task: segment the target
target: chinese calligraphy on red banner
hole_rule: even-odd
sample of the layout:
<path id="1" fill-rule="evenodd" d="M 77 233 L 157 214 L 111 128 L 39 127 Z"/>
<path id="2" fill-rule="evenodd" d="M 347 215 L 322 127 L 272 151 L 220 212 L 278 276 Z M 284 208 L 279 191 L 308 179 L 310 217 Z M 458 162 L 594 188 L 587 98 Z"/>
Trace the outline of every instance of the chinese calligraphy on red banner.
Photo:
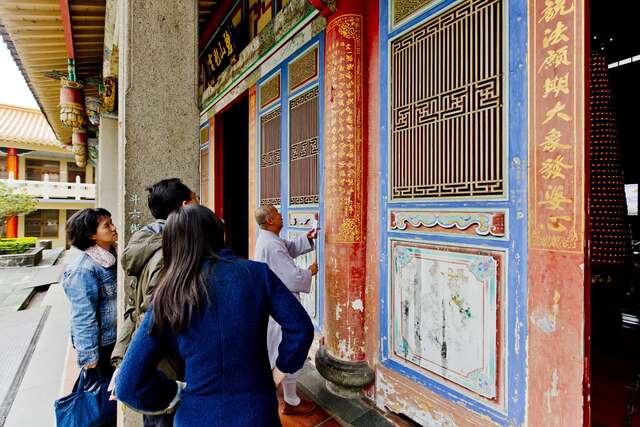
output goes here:
<path id="1" fill-rule="evenodd" d="M 577 16 L 574 0 L 536 0 L 534 8 L 535 15 L 531 21 L 532 47 L 530 74 L 530 110 L 531 114 L 530 147 L 530 239 L 532 248 L 568 252 L 581 252 L 583 244 L 584 200 L 584 166 L 583 91 L 584 81 L 583 36 L 577 33 Z"/>

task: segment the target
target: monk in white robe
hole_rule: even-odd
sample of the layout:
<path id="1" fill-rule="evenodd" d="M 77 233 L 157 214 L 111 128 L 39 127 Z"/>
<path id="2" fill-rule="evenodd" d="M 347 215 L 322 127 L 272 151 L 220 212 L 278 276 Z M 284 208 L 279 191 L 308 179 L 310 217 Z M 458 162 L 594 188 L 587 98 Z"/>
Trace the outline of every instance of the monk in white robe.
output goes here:
<path id="1" fill-rule="evenodd" d="M 317 263 L 313 263 L 308 269 L 298 267 L 293 259 L 313 250 L 317 232 L 316 228 L 305 235 L 292 240 L 284 240 L 278 236 L 283 227 L 283 221 L 282 216 L 274 206 L 266 205 L 257 209 L 255 217 L 260 228 L 256 243 L 254 258 L 257 261 L 266 263 L 291 292 L 299 299 L 299 292 L 310 293 L 312 277 L 318 272 Z M 283 413 L 289 415 L 300 415 L 312 412 L 317 407 L 314 403 L 299 398 L 296 389 L 296 382 L 299 372 L 288 374 L 282 382 L 283 386 L 285 406 Z M 274 320 L 270 318 L 268 327 L 267 340 L 270 362 L 273 370 L 278 354 L 278 347 L 281 340 L 281 328 Z"/>

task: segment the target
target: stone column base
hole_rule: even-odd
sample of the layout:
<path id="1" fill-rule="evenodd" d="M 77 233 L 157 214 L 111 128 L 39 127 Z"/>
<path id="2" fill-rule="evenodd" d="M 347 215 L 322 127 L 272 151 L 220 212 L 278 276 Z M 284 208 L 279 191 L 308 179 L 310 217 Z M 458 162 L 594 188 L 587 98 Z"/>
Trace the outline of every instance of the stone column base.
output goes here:
<path id="1" fill-rule="evenodd" d="M 331 356 L 327 351 L 323 344 L 318 350 L 315 357 L 315 365 L 317 370 L 326 380 L 327 389 L 331 392 L 341 397 L 350 399 L 362 397 L 362 388 L 372 382 L 374 378 L 374 372 L 365 361 L 344 361 Z"/>

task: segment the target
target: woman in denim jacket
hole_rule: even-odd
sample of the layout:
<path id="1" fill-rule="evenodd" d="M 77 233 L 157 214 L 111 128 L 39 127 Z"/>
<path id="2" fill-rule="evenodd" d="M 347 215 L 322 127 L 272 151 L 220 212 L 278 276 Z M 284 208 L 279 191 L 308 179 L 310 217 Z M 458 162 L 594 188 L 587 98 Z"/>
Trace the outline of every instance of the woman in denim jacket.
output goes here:
<path id="1" fill-rule="evenodd" d="M 115 243 L 117 239 L 117 231 L 111 219 L 111 214 L 104 208 L 80 210 L 69 219 L 66 226 L 68 242 L 84 252 L 66 268 L 63 281 L 64 290 L 71 304 L 71 339 L 77 354 L 77 362 L 80 367 L 87 369 L 98 368 L 99 373 L 107 377 L 111 375 L 110 355 L 116 340 L 116 268 Z"/>

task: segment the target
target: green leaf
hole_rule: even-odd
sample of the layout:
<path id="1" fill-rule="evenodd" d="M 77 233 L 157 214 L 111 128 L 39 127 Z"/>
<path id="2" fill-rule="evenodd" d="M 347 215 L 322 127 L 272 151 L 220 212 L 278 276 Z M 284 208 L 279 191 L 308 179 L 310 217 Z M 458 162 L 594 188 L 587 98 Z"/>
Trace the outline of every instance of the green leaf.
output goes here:
<path id="1" fill-rule="evenodd" d="M 13 216 L 25 215 L 36 210 L 38 205 L 37 200 L 35 197 L 25 194 L 21 194 L 18 189 L 10 187 L 3 183 L 0 183 L 0 218 L 6 219 Z"/>

